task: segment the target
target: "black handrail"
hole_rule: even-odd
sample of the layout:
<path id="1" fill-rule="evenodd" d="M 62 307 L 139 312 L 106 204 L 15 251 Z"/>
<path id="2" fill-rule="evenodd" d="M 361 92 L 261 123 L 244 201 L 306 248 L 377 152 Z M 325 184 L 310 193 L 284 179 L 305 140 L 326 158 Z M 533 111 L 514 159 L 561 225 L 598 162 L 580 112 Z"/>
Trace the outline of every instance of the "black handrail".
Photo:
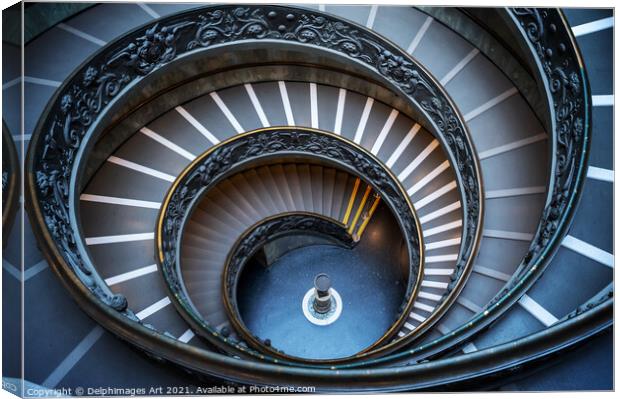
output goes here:
<path id="1" fill-rule="evenodd" d="M 287 356 L 276 348 L 266 345 L 252 334 L 243 321 L 238 307 L 237 296 L 240 277 L 249 260 L 262 248 L 270 242 L 285 236 L 301 234 L 308 235 L 316 235 L 327 238 L 334 243 L 345 248 L 352 248 L 356 243 L 344 224 L 339 221 L 319 214 L 307 212 L 288 212 L 277 214 L 258 222 L 242 233 L 230 250 L 225 263 L 222 278 L 224 303 L 233 326 L 243 339 L 262 353 L 269 353 L 273 356 L 288 358 L 294 361 L 299 359 Z"/>
<path id="2" fill-rule="evenodd" d="M 251 41 L 265 41 L 274 46 L 294 43 L 308 49 L 323 49 L 326 55 L 341 57 L 375 74 L 388 87 L 417 109 L 442 145 L 456 172 L 463 211 L 462 241 L 453 279 L 448 289 L 449 293 L 440 306 L 444 311 L 460 291 L 469 273 L 480 238 L 482 212 L 481 183 L 478 161 L 462 118 L 445 92 L 428 72 L 399 48 L 365 28 L 313 10 L 275 6 L 214 6 L 191 10 L 150 23 L 131 32 L 107 46 L 88 60 L 60 87 L 48 105 L 34 132 L 27 158 L 28 209 L 37 231 L 55 264 L 70 268 L 78 277 L 103 303 L 137 321 L 124 296 L 112 293 L 96 271 L 81 236 L 75 206 L 77 202 L 81 161 L 88 153 L 99 133 L 98 121 L 139 83 L 149 75 L 161 73 L 167 64 L 184 56 L 197 54 L 214 47 Z M 407 339 L 400 339 L 399 344 L 406 344 Z"/>
<path id="3" fill-rule="evenodd" d="M 408 278 L 404 297 L 396 321 L 379 341 L 384 342 L 391 339 L 408 317 L 421 283 L 423 272 L 423 251 L 421 227 L 409 198 L 395 176 L 375 157 L 365 149 L 337 135 L 315 129 L 287 126 L 266 128 L 240 134 L 212 147 L 193 161 L 177 178 L 169 190 L 162 204 L 156 228 L 156 256 L 172 301 L 188 323 L 198 331 L 205 332 L 201 335 L 215 346 L 223 346 L 236 355 L 251 356 L 276 363 L 284 363 L 276 358 L 264 355 L 224 336 L 206 321 L 193 305 L 183 283 L 180 253 L 184 228 L 192 213 L 207 192 L 223 179 L 237 172 L 246 165 L 252 165 L 272 158 L 302 157 L 333 165 L 360 178 L 374 189 L 391 210 L 400 228 L 408 253 Z M 371 351 L 340 359 L 332 359 L 314 363 L 341 363 L 378 354 L 390 347 L 389 343 Z M 299 360 L 290 358 L 291 362 Z"/>
<path id="4" fill-rule="evenodd" d="M 545 121 L 550 130 L 551 173 L 549 178 L 546 203 L 539 223 L 528 250 L 511 279 L 480 313 L 448 334 L 430 343 L 390 357 L 384 357 L 380 362 L 400 362 L 405 358 L 416 360 L 428 358 L 466 341 L 485 329 L 515 303 L 538 280 L 557 251 L 568 230 L 583 190 L 591 141 L 591 95 L 587 75 L 581 55 L 570 27 L 559 9 L 513 8 L 503 10 L 506 23 L 514 24 L 513 28 L 521 34 L 523 43 L 530 51 L 530 62 L 538 66 L 539 78 L 544 84 L 548 104 L 549 120 Z"/>

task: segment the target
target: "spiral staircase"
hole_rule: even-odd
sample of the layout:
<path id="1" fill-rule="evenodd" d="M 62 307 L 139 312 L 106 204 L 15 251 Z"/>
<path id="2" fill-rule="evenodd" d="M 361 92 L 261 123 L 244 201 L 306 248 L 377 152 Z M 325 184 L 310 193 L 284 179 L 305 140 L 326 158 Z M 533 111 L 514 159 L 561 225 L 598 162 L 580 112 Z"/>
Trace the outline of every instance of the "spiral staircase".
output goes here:
<path id="1" fill-rule="evenodd" d="M 24 77 L 20 78 L 19 47 L 4 37 L 3 78 L 3 374 L 4 388 L 25 396 L 45 396 L 45 389 L 116 388 L 168 387 L 154 394 L 196 394 L 204 386 L 275 387 L 330 392 L 612 389 L 613 266 L 612 9 L 505 9 L 319 5 L 297 6 L 112 3 L 75 7 L 37 4 L 25 7 L 25 15 L 48 15 L 47 25 L 24 42 Z M 329 311 L 318 307 L 321 288 L 312 286 L 315 275 L 331 275 Z M 18 105 L 23 97 L 23 121 Z"/>

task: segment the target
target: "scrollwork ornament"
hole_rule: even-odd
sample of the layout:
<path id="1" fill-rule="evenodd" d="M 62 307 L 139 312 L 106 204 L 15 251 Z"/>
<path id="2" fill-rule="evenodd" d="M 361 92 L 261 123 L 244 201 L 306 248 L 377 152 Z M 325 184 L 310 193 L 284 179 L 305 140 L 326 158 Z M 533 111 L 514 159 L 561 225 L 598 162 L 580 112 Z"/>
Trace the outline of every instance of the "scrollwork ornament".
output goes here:
<path id="1" fill-rule="evenodd" d="M 74 170 L 81 160 L 76 159 L 95 123 L 112 101 L 116 101 L 138 81 L 181 56 L 217 45 L 243 41 L 277 40 L 321 47 L 362 63 L 374 70 L 413 103 L 424 109 L 438 129 L 436 133 L 451 157 L 458 160 L 459 181 L 467 182 L 470 195 L 464 187 L 459 187 L 466 211 L 463 236 L 465 242 L 472 243 L 476 233 L 474 228 L 480 221 L 480 188 L 475 156 L 464 124 L 451 104 L 445 98 L 437 83 L 407 55 L 364 28 L 318 12 L 299 8 L 276 6 L 210 6 L 163 18 L 140 30 L 130 33 L 105 47 L 63 85 L 48 108 L 32 139 L 33 150 L 30 155 L 36 207 L 40 212 L 53 241 L 66 262 L 95 295 L 115 308 L 124 308 L 123 301 L 114 298 L 96 275 L 94 267 L 81 247 L 79 233 L 72 228 L 74 210 L 70 209 L 71 179 Z M 389 180 L 380 169 L 364 161 L 353 151 L 336 152 L 316 141 L 305 142 L 309 150 L 319 149 L 323 156 L 341 156 L 376 182 Z M 218 154 L 219 160 L 192 176 L 198 183 L 211 179 L 215 169 L 222 171 L 241 148 L 228 148 Z M 290 139 L 305 140 L 302 134 L 267 143 L 252 145 L 254 149 L 277 151 L 279 146 L 286 146 Z M 172 218 L 164 227 L 172 234 L 180 228 L 179 220 Z M 387 184 L 383 189 L 388 198 L 398 191 Z M 175 204 L 180 210 L 185 205 L 179 196 Z M 405 209 L 404 204 L 393 204 L 398 213 Z M 411 228 L 416 222 L 404 220 L 404 227 Z M 192 196 L 189 191 L 182 196 Z"/>
<path id="2" fill-rule="evenodd" d="M 586 137 L 585 120 L 587 114 L 584 101 L 586 86 L 579 63 L 574 55 L 566 51 L 571 38 L 566 34 L 559 35 L 558 28 L 564 23 L 558 13 L 536 8 L 514 8 L 509 10 L 525 33 L 541 66 L 553 106 L 551 110 L 552 122 L 555 128 L 551 135 L 555 140 L 555 168 L 552 172 L 549 201 L 544 208 L 538 229 L 519 268 L 520 272 L 491 303 L 495 303 L 513 287 L 534 267 L 538 267 L 541 256 L 566 226 L 562 219 L 572 211 L 569 205 L 577 197 L 581 178 L 578 172 L 584 166 L 581 154 L 586 153 L 588 145 Z"/>

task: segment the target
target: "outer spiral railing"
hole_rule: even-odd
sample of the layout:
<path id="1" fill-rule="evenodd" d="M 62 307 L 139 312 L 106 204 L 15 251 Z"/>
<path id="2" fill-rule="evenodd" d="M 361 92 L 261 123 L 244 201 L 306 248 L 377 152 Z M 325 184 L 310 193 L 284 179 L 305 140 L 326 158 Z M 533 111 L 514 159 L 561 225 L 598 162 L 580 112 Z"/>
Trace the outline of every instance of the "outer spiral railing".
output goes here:
<path id="1" fill-rule="evenodd" d="M 360 27 L 318 12 L 287 7 L 216 7 L 182 13 L 137 29 L 104 48 L 85 63 L 60 87 L 47 107 L 33 135 L 26 163 L 27 209 L 43 251 L 53 268 L 86 312 L 111 331 L 152 355 L 172 361 L 185 368 L 238 382 L 268 384 L 311 384 L 327 390 L 384 390 L 417 389 L 461 383 L 531 364 L 572 346 L 609 327 L 612 322 L 612 293 L 592 303 L 569 318 L 523 339 L 471 354 L 419 364 L 382 368 L 380 364 L 427 358 L 466 340 L 487 327 L 510 307 L 539 277 L 552 257 L 568 227 L 581 192 L 586 170 L 591 128 L 590 91 L 579 51 L 560 11 L 552 9 L 508 9 L 502 12 L 503 23 L 518 34 L 513 38 L 525 47 L 548 101 L 550 146 L 553 161 L 546 206 L 531 246 L 514 277 L 483 312 L 448 335 L 426 344 L 379 359 L 360 362 L 351 370 L 332 370 L 291 367 L 237 359 L 209 351 L 196 349 L 150 329 L 138 322 L 122 296 L 113 294 L 98 275 L 84 248 L 75 215 L 79 168 L 101 131 L 100 120 L 135 86 L 183 57 L 235 42 L 248 41 L 296 44 L 328 51 L 370 71 L 421 111 L 430 130 L 436 133 L 457 171 L 466 220 L 458 266 L 465 273 L 478 241 L 482 210 L 480 181 L 476 156 L 457 111 L 428 73 L 395 46 Z"/>
<path id="2" fill-rule="evenodd" d="M 529 62 L 536 66 L 543 96 L 548 102 L 548 120 L 544 121 L 549 130 L 552 172 L 549 178 L 545 207 L 529 248 L 512 278 L 483 311 L 449 334 L 430 343 L 382 360 L 387 362 L 400 361 L 405 358 L 421 359 L 436 354 L 470 338 L 487 327 L 511 306 L 536 282 L 552 259 L 569 227 L 582 191 L 586 173 L 591 137 L 591 95 L 585 67 L 571 31 L 562 13 L 556 9 L 512 8 L 502 13 L 505 23 L 521 35 L 520 42 L 529 52 Z"/>

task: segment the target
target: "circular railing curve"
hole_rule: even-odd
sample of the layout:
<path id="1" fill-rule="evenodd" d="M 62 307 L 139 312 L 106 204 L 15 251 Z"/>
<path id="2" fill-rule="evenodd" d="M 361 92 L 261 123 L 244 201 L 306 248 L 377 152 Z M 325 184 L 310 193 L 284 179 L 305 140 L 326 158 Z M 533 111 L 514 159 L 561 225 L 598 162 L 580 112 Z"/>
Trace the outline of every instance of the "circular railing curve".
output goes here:
<path id="1" fill-rule="evenodd" d="M 542 274 L 558 249 L 569 227 L 583 190 L 591 141 L 591 99 L 589 83 L 582 58 L 571 29 L 560 9 L 532 8 L 508 8 L 503 10 L 503 17 L 521 36 L 516 36 L 529 50 L 532 63 L 538 67 L 537 73 L 544 86 L 550 115 L 546 125 L 550 127 L 549 136 L 551 165 L 546 202 L 538 225 L 527 252 L 518 266 L 514 275 L 482 311 L 465 323 L 442 337 L 409 350 L 375 360 L 374 364 L 420 360 L 447 350 L 469 339 L 486 328 L 520 299 Z"/>
<path id="2" fill-rule="evenodd" d="M 287 212 L 281 214 L 277 214 L 256 223 L 240 235 L 227 256 L 222 277 L 224 303 L 232 325 L 245 341 L 251 344 L 260 351 L 270 353 L 275 356 L 282 356 L 283 352 L 274 347 L 265 345 L 263 341 L 256 338 L 247 327 L 242 319 L 237 300 L 239 280 L 248 261 L 262 248 L 268 243 L 285 236 L 300 234 L 311 234 L 329 239 L 335 245 L 350 249 L 357 244 L 345 225 L 339 221 L 316 213 L 306 212 Z M 296 360 L 293 356 L 290 360 Z"/>
<path id="3" fill-rule="evenodd" d="M 193 305 L 183 284 L 180 256 L 184 227 L 195 208 L 206 193 L 220 181 L 247 165 L 275 158 L 304 157 L 333 165 L 358 177 L 371 186 L 391 210 L 400 228 L 407 249 L 409 274 L 404 297 L 397 319 L 380 340 L 384 342 L 391 338 L 408 317 L 422 280 L 423 270 L 423 258 L 422 231 L 411 201 L 397 179 L 378 159 L 365 149 L 335 134 L 309 128 L 285 126 L 266 128 L 239 134 L 210 148 L 183 170 L 172 185 L 162 203 L 155 233 L 156 245 L 156 257 L 173 302 L 188 323 L 196 328 L 204 338 L 216 345 L 227 344 L 227 348 L 240 355 L 251 355 L 264 360 L 276 361 L 224 336 L 206 321 Z M 381 348 L 371 352 L 361 353 L 347 358 L 318 361 L 314 363 L 328 363 L 343 362 L 379 353 Z"/>
<path id="4" fill-rule="evenodd" d="M 29 214 L 40 232 L 36 233 L 60 266 L 70 268 L 95 296 L 109 306 L 131 318 L 136 319 L 123 295 L 113 294 L 97 273 L 80 235 L 75 206 L 80 195 L 75 191 L 80 162 L 102 115 L 138 82 L 180 57 L 230 43 L 267 40 L 271 43 L 292 43 L 327 50 L 373 71 L 389 86 L 423 113 L 447 153 L 456 172 L 463 210 L 462 242 L 455 270 L 455 278 L 449 288 L 451 298 L 458 294 L 469 272 L 480 239 L 482 213 L 481 180 L 477 158 L 462 118 L 444 91 L 429 73 L 395 45 L 364 28 L 317 11 L 283 6 L 249 6 L 208 6 L 166 17 L 137 29 L 105 47 L 89 59 L 57 90 L 36 127 L 27 157 Z"/>

